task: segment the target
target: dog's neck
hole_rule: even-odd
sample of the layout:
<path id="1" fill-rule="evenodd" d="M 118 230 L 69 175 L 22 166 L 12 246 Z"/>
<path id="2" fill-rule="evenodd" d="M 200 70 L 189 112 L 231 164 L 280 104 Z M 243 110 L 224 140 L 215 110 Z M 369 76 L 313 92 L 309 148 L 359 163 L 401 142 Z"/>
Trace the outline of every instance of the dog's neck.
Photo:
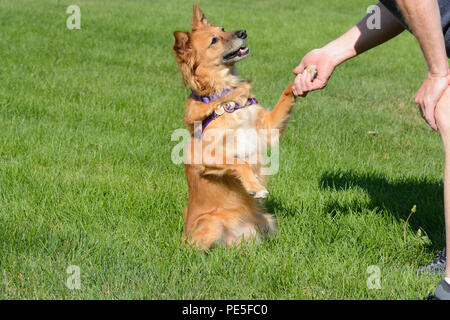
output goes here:
<path id="1" fill-rule="evenodd" d="M 242 80 L 238 77 L 236 73 L 237 71 L 235 66 L 219 69 L 212 72 L 208 70 L 203 70 L 199 67 L 196 71 L 195 77 L 195 81 L 189 84 L 191 88 L 192 92 L 200 96 L 206 96 L 219 95 L 223 92 L 227 90 L 232 90 L 237 87 Z"/>

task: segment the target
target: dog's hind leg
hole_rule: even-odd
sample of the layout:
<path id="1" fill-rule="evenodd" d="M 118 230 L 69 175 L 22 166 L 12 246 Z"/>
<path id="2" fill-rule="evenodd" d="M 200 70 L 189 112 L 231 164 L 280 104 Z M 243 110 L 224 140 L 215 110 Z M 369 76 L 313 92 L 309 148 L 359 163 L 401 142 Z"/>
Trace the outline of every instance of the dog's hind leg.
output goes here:
<path id="1" fill-rule="evenodd" d="M 246 163 L 241 164 L 233 164 L 211 165 L 204 165 L 202 173 L 204 175 L 215 175 L 219 176 L 228 175 L 234 176 L 236 178 L 240 181 L 247 192 L 251 195 L 256 198 L 265 198 L 268 194 L 267 190 L 261 183 L 255 174 L 250 164 Z"/>
<path id="2" fill-rule="evenodd" d="M 221 219 L 210 214 L 206 214 L 198 218 L 188 236 L 189 242 L 197 247 L 197 248 L 206 250 L 215 245 L 222 245 L 226 244 L 226 234 L 224 225 Z"/>

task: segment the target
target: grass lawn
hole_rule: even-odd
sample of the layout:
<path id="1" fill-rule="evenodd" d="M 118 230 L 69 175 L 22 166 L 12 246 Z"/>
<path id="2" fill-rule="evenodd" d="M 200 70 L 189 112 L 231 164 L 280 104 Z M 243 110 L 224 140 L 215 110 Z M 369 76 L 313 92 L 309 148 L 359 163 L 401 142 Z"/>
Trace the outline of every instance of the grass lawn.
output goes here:
<path id="1" fill-rule="evenodd" d="M 440 277 L 416 275 L 413 269 L 428 262 L 444 244 L 442 179 L 443 157 L 440 137 L 427 127 L 414 104 L 413 96 L 423 79 L 427 68 L 415 39 L 406 32 L 394 40 L 338 67 L 326 89 L 299 100 L 280 146 L 280 171 L 270 179 L 267 206 L 278 218 L 279 237 L 238 249 L 217 249 L 205 254 L 180 245 L 184 222 L 182 212 L 188 200 L 183 166 L 171 163 L 172 131 L 183 126 L 184 101 L 190 90 L 183 87 L 171 49 L 173 31 L 189 29 L 193 3 L 180 0 L 77 0 L 81 13 L 81 30 L 66 29 L 67 7 L 75 2 L 63 0 L 4 0 L 0 2 L 0 299 L 335 299 L 420 299 L 435 287 Z M 203 0 L 198 2 L 210 21 L 229 30 L 246 28 L 252 55 L 239 64 L 239 74 L 253 83 L 254 93 L 263 105 L 272 109 L 285 86 L 293 79 L 292 71 L 304 54 L 341 34 L 359 20 L 374 1 L 238 0 L 223 1 Z M 69 265 L 80 267 L 81 289 L 73 291 L 66 287 Z M 367 268 L 372 265 L 380 267 L 381 289 L 369 289 Z M 413 204 L 418 209 L 409 221 L 405 243 L 402 229 Z"/>

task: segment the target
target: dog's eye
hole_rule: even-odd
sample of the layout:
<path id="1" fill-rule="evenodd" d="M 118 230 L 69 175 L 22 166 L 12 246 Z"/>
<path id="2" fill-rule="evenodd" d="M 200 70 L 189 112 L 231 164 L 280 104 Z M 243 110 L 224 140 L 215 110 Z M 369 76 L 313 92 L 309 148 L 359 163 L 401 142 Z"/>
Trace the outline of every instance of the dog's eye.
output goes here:
<path id="1" fill-rule="evenodd" d="M 225 29 L 223 28 L 220 29 L 224 32 L 225 32 Z"/>
<path id="2" fill-rule="evenodd" d="M 211 42 L 211 46 L 212 45 L 218 42 L 219 39 L 217 37 L 213 37 Z"/>

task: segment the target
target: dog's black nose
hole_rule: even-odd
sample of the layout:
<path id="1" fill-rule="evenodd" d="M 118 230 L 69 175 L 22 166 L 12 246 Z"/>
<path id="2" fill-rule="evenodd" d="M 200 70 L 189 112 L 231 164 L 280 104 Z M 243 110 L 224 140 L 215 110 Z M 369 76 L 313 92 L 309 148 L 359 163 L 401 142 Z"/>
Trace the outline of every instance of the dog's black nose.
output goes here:
<path id="1" fill-rule="evenodd" d="M 236 35 L 238 38 L 245 39 L 247 38 L 247 35 L 245 30 L 240 30 L 236 32 Z"/>

